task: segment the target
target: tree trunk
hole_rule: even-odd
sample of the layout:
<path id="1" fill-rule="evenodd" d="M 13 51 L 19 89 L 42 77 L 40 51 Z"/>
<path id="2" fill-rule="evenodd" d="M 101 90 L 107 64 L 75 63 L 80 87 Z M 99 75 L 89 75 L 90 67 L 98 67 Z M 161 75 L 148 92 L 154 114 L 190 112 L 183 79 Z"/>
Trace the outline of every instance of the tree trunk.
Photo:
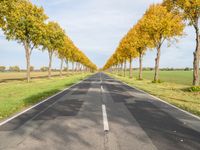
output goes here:
<path id="1" fill-rule="evenodd" d="M 62 77 L 63 64 L 63 59 L 61 59 L 60 72 L 60 76 Z"/>
<path id="2" fill-rule="evenodd" d="M 143 58 L 142 53 L 139 53 L 139 80 L 142 80 L 143 76 L 142 78 L 142 56 Z"/>
<path id="3" fill-rule="evenodd" d="M 133 78 L 133 74 L 132 63 L 132 57 L 130 57 L 130 62 L 129 73 L 129 77 L 132 78 Z"/>
<path id="4" fill-rule="evenodd" d="M 81 72 L 82 71 L 82 67 L 80 63 L 79 64 L 79 71 Z"/>
<path id="5" fill-rule="evenodd" d="M 30 80 L 30 50 L 27 43 L 25 42 L 23 43 L 25 50 L 26 59 L 26 63 L 27 77 L 27 81 L 29 84 Z"/>
<path id="6" fill-rule="evenodd" d="M 121 71 L 120 75 L 123 76 L 123 63 L 122 61 L 121 66 L 120 73 Z"/>
<path id="7" fill-rule="evenodd" d="M 66 64 L 66 69 L 68 72 L 69 68 L 69 62 L 67 58 L 65 62 Z"/>
<path id="8" fill-rule="evenodd" d="M 121 65 L 117 64 L 117 75 L 120 75 L 120 66 Z"/>
<path id="9" fill-rule="evenodd" d="M 77 73 L 77 65 L 78 63 L 76 61 L 75 70 Z"/>
<path id="10" fill-rule="evenodd" d="M 160 60 L 161 48 L 161 44 L 159 44 L 159 46 L 157 48 L 157 56 L 155 60 L 155 68 L 154 81 L 157 82 L 159 78 L 159 66 Z"/>
<path id="11" fill-rule="evenodd" d="M 81 64 L 80 64 L 80 69 L 81 73 L 83 69 L 83 65 Z"/>
<path id="12" fill-rule="evenodd" d="M 126 75 L 126 61 L 125 59 L 124 66 L 124 78 Z"/>
<path id="13" fill-rule="evenodd" d="M 198 20 L 197 23 L 195 30 L 196 32 L 196 48 L 194 54 L 193 52 L 194 57 L 193 66 L 193 84 L 194 86 L 198 86 L 199 84 L 199 70 L 200 54 L 200 38 L 198 24 Z"/>
<path id="14" fill-rule="evenodd" d="M 74 62 L 72 62 L 72 72 L 74 72 Z"/>
<path id="15" fill-rule="evenodd" d="M 51 78 L 51 74 L 52 60 L 53 52 L 49 52 L 49 61 L 48 74 L 48 78 Z"/>
<path id="16" fill-rule="evenodd" d="M 79 71 L 79 63 L 77 61 L 76 65 L 76 69 L 78 73 Z"/>

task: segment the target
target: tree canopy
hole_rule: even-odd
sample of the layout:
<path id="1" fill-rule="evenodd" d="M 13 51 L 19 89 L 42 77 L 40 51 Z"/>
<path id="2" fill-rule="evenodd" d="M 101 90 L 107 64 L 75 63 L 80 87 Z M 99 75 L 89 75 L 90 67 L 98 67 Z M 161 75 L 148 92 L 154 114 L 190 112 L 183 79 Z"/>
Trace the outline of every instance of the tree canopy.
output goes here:
<path id="1" fill-rule="evenodd" d="M 79 51 L 73 43 L 67 36 L 63 29 L 59 26 L 58 22 L 48 21 L 48 16 L 44 13 L 44 9 L 35 5 L 28 0 L 0 0 L 0 27 L 3 31 L 5 35 L 8 40 L 14 40 L 20 43 L 24 46 L 26 56 L 27 72 L 27 81 L 30 82 L 30 75 L 31 67 L 30 62 L 32 50 L 35 48 L 40 48 L 48 50 L 49 54 L 50 61 L 49 66 L 49 71 L 51 71 L 51 67 L 52 57 L 54 53 L 60 58 L 69 60 L 73 61 L 77 61 L 83 64 L 94 71 L 96 67 L 80 50 Z"/>
<path id="2" fill-rule="evenodd" d="M 118 47 L 115 52 L 107 62 L 104 67 L 104 69 L 107 69 L 113 66 L 124 62 L 125 64 L 128 59 L 130 62 L 130 77 L 132 77 L 132 59 L 139 57 L 140 67 L 139 79 L 142 79 L 142 58 L 145 53 L 147 49 L 154 49 L 154 47 L 157 51 L 157 54 L 155 66 L 155 75 L 154 80 L 158 80 L 158 75 L 160 55 L 160 50 L 163 43 L 166 39 L 169 43 L 174 39 L 176 39 L 176 37 L 184 35 L 183 34 L 184 24 L 180 15 L 168 11 L 168 10 L 164 5 L 160 4 L 154 4 L 149 7 L 149 8 L 145 13 L 143 17 L 139 20 L 137 24 L 132 27 L 128 32 L 122 39 Z M 123 61 L 120 60 L 125 60 Z"/>

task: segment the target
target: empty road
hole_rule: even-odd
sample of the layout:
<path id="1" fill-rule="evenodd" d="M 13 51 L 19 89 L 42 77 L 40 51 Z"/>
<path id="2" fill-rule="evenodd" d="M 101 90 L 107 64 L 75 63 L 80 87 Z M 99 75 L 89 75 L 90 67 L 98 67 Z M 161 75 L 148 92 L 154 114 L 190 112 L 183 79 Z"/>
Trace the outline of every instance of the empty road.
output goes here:
<path id="1" fill-rule="evenodd" d="M 102 73 L 97 73 L 84 81 L 53 97 L 30 110 L 0 126 L 0 150 L 86 150 L 200 150 L 200 120 L 185 113 L 169 105 L 155 99 L 150 96 L 149 95 L 130 87 Z"/>

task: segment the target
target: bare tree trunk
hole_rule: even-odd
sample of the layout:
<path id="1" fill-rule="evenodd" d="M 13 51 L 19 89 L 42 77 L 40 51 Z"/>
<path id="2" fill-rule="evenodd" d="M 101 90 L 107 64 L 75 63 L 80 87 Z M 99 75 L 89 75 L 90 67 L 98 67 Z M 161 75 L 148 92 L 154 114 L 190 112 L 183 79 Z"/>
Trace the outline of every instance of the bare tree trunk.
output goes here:
<path id="1" fill-rule="evenodd" d="M 80 64 L 80 72 L 82 72 L 82 64 Z"/>
<path id="2" fill-rule="evenodd" d="M 68 72 L 69 68 L 69 62 L 67 58 L 65 62 L 66 64 L 66 69 Z"/>
<path id="3" fill-rule="evenodd" d="M 84 66 L 84 72 L 87 72 L 87 68 L 88 67 Z"/>
<path id="4" fill-rule="evenodd" d="M 77 61 L 77 72 L 79 72 L 79 63 Z"/>
<path id="5" fill-rule="evenodd" d="M 79 64 L 79 71 L 81 72 L 82 71 L 82 67 L 80 63 Z"/>
<path id="6" fill-rule="evenodd" d="M 129 74 L 130 74 L 129 77 L 132 78 L 133 78 L 133 74 L 132 63 L 132 57 L 130 57 L 130 61 Z"/>
<path id="7" fill-rule="evenodd" d="M 25 42 L 23 43 L 25 50 L 26 59 L 26 63 L 27 77 L 27 81 L 29 84 L 30 80 L 30 50 L 28 46 L 27 42 Z"/>
<path id="8" fill-rule="evenodd" d="M 53 52 L 49 51 L 49 61 L 48 74 L 48 78 L 51 78 L 51 74 L 52 60 Z"/>
<path id="9" fill-rule="evenodd" d="M 77 61 L 76 65 L 76 69 L 78 73 L 79 71 L 79 63 Z"/>
<path id="10" fill-rule="evenodd" d="M 62 76 L 63 64 L 63 59 L 61 57 L 61 61 L 60 70 L 60 76 Z"/>
<path id="11" fill-rule="evenodd" d="M 126 75 L 126 61 L 125 59 L 124 66 L 124 78 Z"/>
<path id="12" fill-rule="evenodd" d="M 74 72 L 74 62 L 72 62 L 72 72 Z"/>
<path id="13" fill-rule="evenodd" d="M 154 81 L 157 82 L 159 78 L 159 66 L 160 60 L 161 48 L 161 44 L 159 44 L 159 46 L 157 48 L 157 56 L 155 60 L 155 68 Z"/>
<path id="14" fill-rule="evenodd" d="M 80 69 L 81 73 L 83 69 L 83 65 L 81 64 L 80 64 Z"/>
<path id="15" fill-rule="evenodd" d="M 193 84 L 194 86 L 198 86 L 199 84 L 199 70 L 200 54 L 200 38 L 198 25 L 198 21 L 197 19 L 197 24 L 195 29 L 196 31 L 196 49 L 194 53 L 193 52 L 194 57 L 193 66 Z"/>
<path id="16" fill-rule="evenodd" d="M 142 80 L 142 57 L 143 57 L 141 52 L 140 54 L 139 52 L 139 80 Z"/>
<path id="17" fill-rule="evenodd" d="M 122 61 L 121 66 L 120 73 L 121 71 L 120 75 L 123 76 L 123 63 Z"/>
<path id="18" fill-rule="evenodd" d="M 76 65 L 75 68 L 76 73 L 77 71 L 77 63 L 78 65 L 77 61 L 75 65 Z"/>
<path id="19" fill-rule="evenodd" d="M 121 74 L 120 73 L 120 66 L 121 65 L 117 64 L 117 75 Z"/>

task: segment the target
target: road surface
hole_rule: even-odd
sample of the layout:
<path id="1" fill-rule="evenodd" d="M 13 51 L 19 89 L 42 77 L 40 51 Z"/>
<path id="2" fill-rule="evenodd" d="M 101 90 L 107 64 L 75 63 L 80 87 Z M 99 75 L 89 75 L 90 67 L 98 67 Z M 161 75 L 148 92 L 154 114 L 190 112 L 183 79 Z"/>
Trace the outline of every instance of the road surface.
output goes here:
<path id="1" fill-rule="evenodd" d="M 102 73 L 97 73 L 84 81 L 61 93 L 17 117 L 0 126 L 0 150 L 86 150 L 200 150 L 200 120 L 151 97 L 147 94 L 132 88 Z"/>

